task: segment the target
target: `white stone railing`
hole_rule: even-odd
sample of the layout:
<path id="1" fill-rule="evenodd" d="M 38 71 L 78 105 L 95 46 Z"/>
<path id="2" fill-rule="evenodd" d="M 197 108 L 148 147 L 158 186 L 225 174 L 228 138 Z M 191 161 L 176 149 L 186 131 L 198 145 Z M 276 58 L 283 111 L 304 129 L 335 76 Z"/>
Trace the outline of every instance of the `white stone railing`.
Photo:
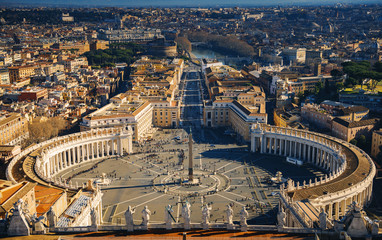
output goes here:
<path id="1" fill-rule="evenodd" d="M 291 199 L 291 198 L 286 195 L 283 189 L 280 190 L 279 196 L 281 201 L 285 206 L 285 207 L 289 209 L 295 217 L 298 222 L 300 223 L 303 228 L 307 228 L 312 227 L 309 225 L 313 225 L 313 223 L 306 221 L 305 214 L 304 212 L 299 211 L 299 210 L 295 204 Z M 279 210 L 280 212 L 280 209 Z"/>

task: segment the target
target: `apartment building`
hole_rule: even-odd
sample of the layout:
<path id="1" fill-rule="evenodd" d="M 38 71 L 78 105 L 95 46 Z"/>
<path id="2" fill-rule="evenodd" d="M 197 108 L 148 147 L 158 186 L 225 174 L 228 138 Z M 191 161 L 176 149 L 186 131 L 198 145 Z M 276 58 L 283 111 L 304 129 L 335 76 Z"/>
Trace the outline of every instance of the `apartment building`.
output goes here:
<path id="1" fill-rule="evenodd" d="M 250 126 L 254 123 L 267 123 L 267 114 L 259 107 L 254 106 L 244 105 L 239 102 L 235 100 L 216 100 L 205 105 L 203 116 L 203 122 L 204 126 L 211 127 L 230 127 L 246 141 L 250 141 Z"/>
<path id="2" fill-rule="evenodd" d="M 27 120 L 18 113 L 7 113 L 0 115 L 0 145 L 14 145 L 19 144 L 25 139 L 29 137 L 28 124 Z"/>
<path id="3" fill-rule="evenodd" d="M 378 123 L 379 119 L 370 119 L 351 122 L 344 120 L 340 118 L 334 118 L 332 122 L 332 134 L 333 136 L 344 140 L 348 142 L 353 139 L 359 137 L 363 135 L 367 138 L 371 136 L 372 131 Z"/>
<path id="4" fill-rule="evenodd" d="M 35 74 L 35 66 L 30 66 L 30 65 L 28 66 L 18 66 L 10 67 L 8 68 L 9 74 L 9 79 L 11 83 L 13 83 L 25 78 L 32 76 Z"/>
<path id="5" fill-rule="evenodd" d="M 371 156 L 377 159 L 381 151 L 382 143 L 382 129 L 378 129 L 380 130 L 374 130 L 372 134 L 371 154 Z"/>
<path id="6" fill-rule="evenodd" d="M 153 117 L 152 113 L 153 107 L 149 102 L 136 101 L 130 102 L 125 98 L 118 97 L 117 99 L 111 99 L 111 103 L 103 107 L 83 118 L 83 121 L 80 126 L 81 131 L 85 131 L 97 128 L 120 127 L 124 127 L 131 126 L 133 133 L 133 141 L 139 141 L 145 138 L 147 134 L 151 131 L 153 126 L 152 121 Z"/>
<path id="7" fill-rule="evenodd" d="M 304 104 L 301 108 L 301 115 L 303 120 L 317 127 L 327 129 L 331 129 L 332 121 L 335 118 L 339 118 L 346 121 L 350 122 L 359 121 L 367 118 L 370 110 L 362 106 L 357 106 L 345 104 L 340 103 L 326 100 L 319 105 L 317 104 Z"/>

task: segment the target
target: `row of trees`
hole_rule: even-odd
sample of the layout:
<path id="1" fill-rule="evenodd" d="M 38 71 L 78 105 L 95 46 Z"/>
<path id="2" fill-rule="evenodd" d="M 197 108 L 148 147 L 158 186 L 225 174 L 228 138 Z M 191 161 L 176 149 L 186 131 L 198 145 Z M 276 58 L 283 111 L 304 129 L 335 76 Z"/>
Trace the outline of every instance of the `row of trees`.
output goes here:
<path id="1" fill-rule="evenodd" d="M 99 50 L 94 50 L 87 52 L 83 54 L 87 59 L 90 65 L 95 66 L 106 67 L 115 66 L 115 63 L 122 62 L 126 62 L 124 63 L 131 64 L 135 60 L 135 56 L 139 53 L 143 51 L 142 47 L 136 44 L 132 43 L 118 43 L 114 44 L 110 44 L 109 49 Z"/>
<path id="2" fill-rule="evenodd" d="M 191 52 L 192 48 L 191 43 L 186 37 L 177 37 L 175 40 L 175 41 L 177 44 L 179 49 L 185 50 L 186 51 Z"/>
<path id="3" fill-rule="evenodd" d="M 206 32 L 187 32 L 188 39 L 192 42 L 201 42 L 205 43 L 212 48 L 212 49 L 229 55 L 245 57 L 250 57 L 254 56 L 254 48 L 246 42 L 239 39 L 233 36 L 225 36 L 210 34 Z"/>
<path id="4" fill-rule="evenodd" d="M 368 78 L 373 80 L 371 83 L 371 88 L 374 89 L 378 83 L 378 82 L 382 80 L 382 62 L 377 62 L 373 65 L 368 61 L 361 61 L 359 62 L 346 62 L 342 63 L 343 68 L 343 72 L 348 75 L 348 77 L 345 82 L 345 86 L 350 87 L 354 86 L 358 84 L 363 85 L 363 80 L 367 79 Z M 339 73 L 336 72 L 335 71 L 334 75 Z"/>
<path id="5" fill-rule="evenodd" d="M 44 121 L 38 121 L 30 123 L 28 127 L 29 129 L 29 138 L 26 142 L 27 146 L 28 145 L 32 143 L 38 143 L 49 139 L 58 136 L 60 132 L 66 130 L 67 126 L 67 122 L 65 119 L 57 117 L 53 117 L 55 118 L 49 118 L 48 120 Z"/>

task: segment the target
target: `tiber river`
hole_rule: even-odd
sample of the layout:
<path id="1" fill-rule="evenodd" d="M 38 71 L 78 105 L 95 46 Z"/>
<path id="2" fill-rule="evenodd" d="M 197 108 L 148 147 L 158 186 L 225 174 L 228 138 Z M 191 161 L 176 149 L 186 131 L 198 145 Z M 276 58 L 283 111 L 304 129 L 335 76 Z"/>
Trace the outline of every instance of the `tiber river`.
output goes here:
<path id="1" fill-rule="evenodd" d="M 206 58 L 211 59 L 220 58 L 224 58 L 224 55 L 209 49 L 203 48 L 199 48 L 193 47 L 192 51 L 190 52 L 198 58 Z"/>

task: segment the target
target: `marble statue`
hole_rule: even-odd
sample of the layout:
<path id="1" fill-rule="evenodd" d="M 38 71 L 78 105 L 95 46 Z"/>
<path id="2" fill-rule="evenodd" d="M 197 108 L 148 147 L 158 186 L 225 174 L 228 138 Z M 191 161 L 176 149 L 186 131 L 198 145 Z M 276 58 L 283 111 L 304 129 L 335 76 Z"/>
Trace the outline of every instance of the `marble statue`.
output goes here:
<path id="1" fill-rule="evenodd" d="M 212 207 L 207 204 L 205 204 L 202 209 L 202 221 L 203 225 L 208 225 L 209 223 L 210 216 L 210 212 L 212 209 Z"/>
<path id="2" fill-rule="evenodd" d="M 49 211 L 47 213 L 47 217 L 49 224 L 50 231 L 51 230 L 53 230 L 56 225 L 57 221 L 57 217 L 52 207 L 51 207 Z"/>
<path id="3" fill-rule="evenodd" d="M 184 228 L 186 229 L 190 229 L 190 227 L 191 219 L 190 221 L 191 215 L 191 206 L 189 202 L 187 202 L 183 205 L 182 210 L 182 214 L 184 221 Z"/>
<path id="4" fill-rule="evenodd" d="M 93 207 L 91 210 L 91 224 L 93 225 L 97 225 L 97 213 L 95 209 Z"/>
<path id="5" fill-rule="evenodd" d="M 98 214 L 96 209 L 94 208 L 92 208 L 91 211 L 91 226 L 96 228 L 95 232 L 97 230 L 98 226 Z"/>
<path id="6" fill-rule="evenodd" d="M 125 215 L 125 221 L 129 231 L 133 231 L 133 224 L 134 226 L 133 219 L 133 214 L 135 213 L 135 209 L 134 209 L 129 205 L 126 211 L 125 212 L 124 217 Z"/>
<path id="7" fill-rule="evenodd" d="M 34 234 L 44 234 L 46 233 L 46 229 L 44 223 L 43 225 L 43 220 L 45 220 L 45 217 L 43 215 L 39 217 L 37 217 L 37 213 L 34 213 L 31 219 L 32 225 L 34 230 Z"/>
<path id="8" fill-rule="evenodd" d="M 325 230 L 327 227 L 327 213 L 323 210 L 325 209 L 321 209 L 321 213 L 319 215 L 319 227 L 323 230 Z"/>
<path id="9" fill-rule="evenodd" d="M 241 231 L 247 231 L 247 219 L 249 215 L 244 205 L 240 213 L 240 221 Z"/>
<path id="10" fill-rule="evenodd" d="M 286 213 L 282 210 L 284 209 L 280 208 L 278 213 L 277 216 L 278 226 L 280 227 L 284 227 L 286 224 Z"/>
<path id="11" fill-rule="evenodd" d="M 172 209 L 172 205 L 167 205 L 169 206 L 165 207 L 165 217 L 166 229 L 171 229 L 172 227 L 172 219 L 173 221 L 171 213 L 175 211 Z"/>
<path id="12" fill-rule="evenodd" d="M 31 232 L 28 221 L 27 221 L 24 213 L 21 206 L 23 204 L 23 200 L 19 199 L 18 201 L 14 203 L 13 209 L 9 210 L 12 214 L 9 221 L 9 225 L 7 231 L 8 236 L 29 236 Z"/>
<path id="13" fill-rule="evenodd" d="M 379 221 L 375 220 L 374 220 L 371 226 L 371 234 L 374 235 L 378 235 L 379 231 Z"/>
<path id="14" fill-rule="evenodd" d="M 233 223 L 233 212 L 232 208 L 230 204 L 227 205 L 226 213 L 227 219 L 227 223 L 228 225 L 232 225 Z"/>
<path id="15" fill-rule="evenodd" d="M 142 225 L 147 227 L 149 223 L 151 213 L 152 212 L 148 209 L 147 204 L 142 211 L 141 214 L 142 212 Z"/>

